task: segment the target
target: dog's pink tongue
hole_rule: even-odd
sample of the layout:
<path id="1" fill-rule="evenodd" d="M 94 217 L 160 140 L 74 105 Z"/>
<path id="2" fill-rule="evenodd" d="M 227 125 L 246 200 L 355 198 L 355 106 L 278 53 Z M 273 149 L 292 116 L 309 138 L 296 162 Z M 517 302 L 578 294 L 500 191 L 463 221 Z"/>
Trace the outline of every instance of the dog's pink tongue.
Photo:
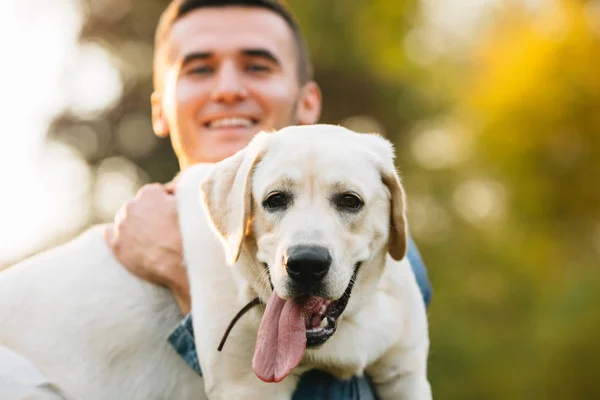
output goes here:
<path id="1" fill-rule="evenodd" d="M 253 369 L 258 378 L 266 382 L 280 382 L 299 364 L 303 357 L 306 347 L 306 327 L 305 318 L 302 311 L 304 306 L 295 299 L 283 300 L 274 292 L 269 300 L 259 328 L 253 361 Z"/>

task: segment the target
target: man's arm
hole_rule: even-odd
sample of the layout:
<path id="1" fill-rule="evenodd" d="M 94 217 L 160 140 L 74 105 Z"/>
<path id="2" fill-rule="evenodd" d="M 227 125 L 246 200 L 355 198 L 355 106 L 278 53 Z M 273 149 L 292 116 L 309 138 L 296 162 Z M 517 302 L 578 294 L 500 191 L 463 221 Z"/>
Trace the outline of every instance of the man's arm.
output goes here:
<path id="1" fill-rule="evenodd" d="M 115 223 L 105 231 L 105 238 L 119 262 L 131 273 L 146 281 L 165 286 L 171 291 L 183 315 L 190 313 L 191 305 L 187 272 L 183 261 L 182 241 L 179 225 L 176 198 L 174 194 L 174 183 L 166 185 L 156 184 L 146 185 L 138 192 L 135 198 L 124 205 L 116 215 Z"/>

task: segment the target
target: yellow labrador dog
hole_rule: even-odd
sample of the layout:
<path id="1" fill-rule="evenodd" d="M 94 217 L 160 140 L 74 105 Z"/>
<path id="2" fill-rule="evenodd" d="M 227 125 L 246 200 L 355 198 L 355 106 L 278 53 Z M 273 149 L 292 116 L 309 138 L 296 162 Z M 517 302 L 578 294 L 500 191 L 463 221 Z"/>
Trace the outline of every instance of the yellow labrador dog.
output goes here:
<path id="1" fill-rule="evenodd" d="M 0 275 L 0 344 L 24 355 L 74 399 L 201 399 L 205 390 L 210 399 L 290 399 L 302 372 L 318 367 L 343 379 L 366 373 L 371 377 L 380 399 L 431 399 L 431 392 L 426 373 L 429 340 L 425 307 L 407 258 L 404 192 L 394 168 L 392 145 L 380 136 L 355 133 L 336 126 L 314 125 L 258 134 L 246 149 L 215 165 L 199 165 L 186 170 L 178 180 L 177 195 L 185 258 L 189 270 L 196 346 L 205 381 L 200 380 L 166 343 L 165 337 L 181 316 L 166 291 L 133 278 L 118 265 L 95 228 L 69 244 L 8 269 Z M 261 302 L 242 316 L 240 309 Z"/>

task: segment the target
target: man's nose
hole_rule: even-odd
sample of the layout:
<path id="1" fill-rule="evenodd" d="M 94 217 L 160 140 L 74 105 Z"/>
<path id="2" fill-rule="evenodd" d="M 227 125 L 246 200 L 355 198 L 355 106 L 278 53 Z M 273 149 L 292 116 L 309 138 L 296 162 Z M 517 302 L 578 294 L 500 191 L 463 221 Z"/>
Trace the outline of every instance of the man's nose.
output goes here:
<path id="1" fill-rule="evenodd" d="M 320 246 L 300 245 L 291 247 L 288 251 L 286 266 L 287 272 L 291 279 L 298 283 L 307 286 L 320 282 L 325 276 L 329 270 L 332 262 L 332 258 L 328 249 Z"/>
<path id="2" fill-rule="evenodd" d="M 224 63 L 218 71 L 216 84 L 213 90 L 212 97 L 214 101 L 230 103 L 242 100 L 246 98 L 248 94 L 243 79 L 242 72 L 232 63 Z"/>

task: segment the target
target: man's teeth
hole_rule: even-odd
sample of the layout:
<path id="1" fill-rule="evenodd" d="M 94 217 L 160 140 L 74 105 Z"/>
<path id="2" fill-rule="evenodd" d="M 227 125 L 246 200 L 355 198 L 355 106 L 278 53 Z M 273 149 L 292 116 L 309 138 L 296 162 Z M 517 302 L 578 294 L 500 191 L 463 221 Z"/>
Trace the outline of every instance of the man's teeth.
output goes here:
<path id="1" fill-rule="evenodd" d="M 209 124 L 209 128 L 219 128 L 240 127 L 245 127 L 252 126 L 254 122 L 250 119 L 241 117 L 233 117 L 229 118 L 223 118 L 211 121 Z"/>

